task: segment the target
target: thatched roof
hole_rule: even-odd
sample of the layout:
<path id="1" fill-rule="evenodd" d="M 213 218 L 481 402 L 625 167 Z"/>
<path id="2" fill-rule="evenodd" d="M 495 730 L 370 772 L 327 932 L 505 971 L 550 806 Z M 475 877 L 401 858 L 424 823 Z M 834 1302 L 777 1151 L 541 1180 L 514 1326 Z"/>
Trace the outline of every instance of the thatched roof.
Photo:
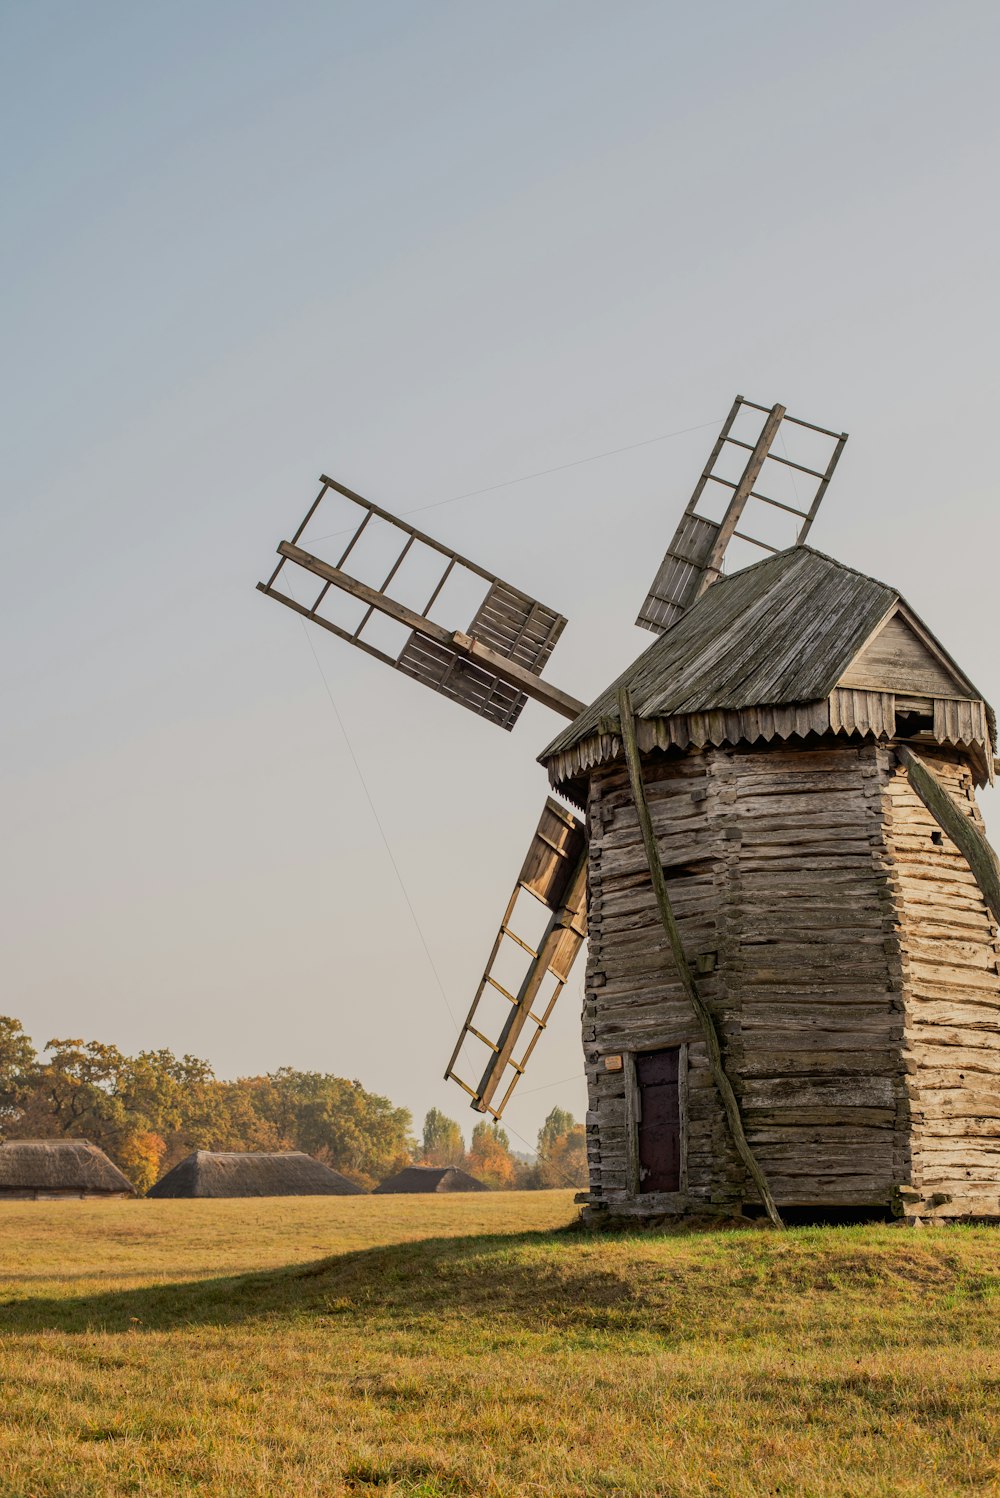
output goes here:
<path id="1" fill-rule="evenodd" d="M 0 1143 L 0 1193 L 136 1194 L 134 1186 L 99 1147 L 84 1139 L 63 1138 L 38 1140 L 12 1139 Z"/>
<path id="2" fill-rule="evenodd" d="M 214 1152 L 199 1150 L 188 1156 L 160 1179 L 147 1193 L 150 1197 L 216 1198 L 310 1195 L 348 1195 L 363 1194 L 360 1186 L 303 1152 Z"/>
<path id="3" fill-rule="evenodd" d="M 807 546 L 795 546 L 716 582 L 549 745 L 539 757 L 559 779 L 580 747 L 616 732 L 618 688 L 627 684 L 639 723 L 814 703 L 828 698 L 861 650 L 898 605 L 920 624 L 896 590 Z M 982 697 L 936 640 L 933 645 L 956 678 L 952 696 Z M 992 712 L 986 708 L 992 731 Z"/>
<path id="4" fill-rule="evenodd" d="M 489 1189 L 484 1183 L 457 1167 L 440 1168 L 424 1166 L 408 1166 L 375 1188 L 374 1194 L 411 1194 L 485 1191 Z"/>

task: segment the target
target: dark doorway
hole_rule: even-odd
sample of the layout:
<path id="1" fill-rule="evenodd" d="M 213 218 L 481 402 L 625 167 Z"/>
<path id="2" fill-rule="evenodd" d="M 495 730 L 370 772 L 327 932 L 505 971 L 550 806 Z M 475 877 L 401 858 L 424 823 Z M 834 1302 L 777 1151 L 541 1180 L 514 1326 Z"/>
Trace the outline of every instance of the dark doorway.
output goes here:
<path id="1" fill-rule="evenodd" d="M 679 1191 L 681 1182 L 681 1139 L 679 1077 L 680 1047 L 673 1047 L 635 1056 L 635 1070 L 637 1094 L 639 1193 Z"/>

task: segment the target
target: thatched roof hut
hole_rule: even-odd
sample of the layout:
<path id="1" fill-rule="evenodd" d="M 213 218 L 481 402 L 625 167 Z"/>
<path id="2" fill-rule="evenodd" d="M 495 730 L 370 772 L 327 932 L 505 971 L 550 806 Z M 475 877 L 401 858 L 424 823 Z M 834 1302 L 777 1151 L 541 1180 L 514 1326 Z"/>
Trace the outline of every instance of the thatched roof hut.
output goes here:
<path id="1" fill-rule="evenodd" d="M 465 1171 L 456 1167 L 441 1168 L 410 1165 L 376 1187 L 374 1194 L 427 1194 L 457 1192 L 475 1192 L 489 1190 L 488 1186 Z"/>
<path id="2" fill-rule="evenodd" d="M 269 1152 L 215 1152 L 199 1150 L 189 1155 L 159 1180 L 146 1194 L 151 1197 L 196 1198 L 243 1198 L 247 1197 L 363 1194 L 361 1186 L 301 1151 Z"/>
<path id="3" fill-rule="evenodd" d="M 0 1199 L 88 1198 L 129 1197 L 135 1195 L 135 1187 L 101 1149 L 85 1139 L 60 1138 L 39 1140 L 13 1139 L 0 1143 Z"/>

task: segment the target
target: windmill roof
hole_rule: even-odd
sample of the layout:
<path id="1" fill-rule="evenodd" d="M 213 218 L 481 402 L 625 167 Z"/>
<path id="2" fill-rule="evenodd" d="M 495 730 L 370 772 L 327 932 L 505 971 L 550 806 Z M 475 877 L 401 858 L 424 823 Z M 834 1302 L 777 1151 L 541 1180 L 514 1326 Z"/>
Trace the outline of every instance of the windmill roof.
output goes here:
<path id="1" fill-rule="evenodd" d="M 304 1152 L 214 1152 L 198 1150 L 189 1155 L 164 1175 L 148 1192 L 149 1197 L 187 1197 L 210 1198 L 300 1195 L 362 1195 L 362 1187 Z"/>
<path id="2" fill-rule="evenodd" d="M 485 1184 L 460 1168 L 454 1167 L 439 1168 L 424 1166 L 408 1166 L 376 1187 L 374 1194 L 407 1194 L 485 1191 L 489 1189 Z"/>
<path id="3" fill-rule="evenodd" d="M 896 589 L 806 546 L 795 546 L 716 582 L 541 753 L 542 762 L 600 732 L 602 720 L 617 717 L 617 691 L 622 684 L 629 686 L 638 719 L 809 702 L 828 697 L 858 652 L 901 597 Z"/>
<path id="4" fill-rule="evenodd" d="M 38 1140 L 20 1139 L 5 1140 L 0 1146 L 0 1191 L 107 1193 L 111 1194 L 134 1193 L 135 1187 L 101 1149 L 86 1139 L 63 1138 Z"/>

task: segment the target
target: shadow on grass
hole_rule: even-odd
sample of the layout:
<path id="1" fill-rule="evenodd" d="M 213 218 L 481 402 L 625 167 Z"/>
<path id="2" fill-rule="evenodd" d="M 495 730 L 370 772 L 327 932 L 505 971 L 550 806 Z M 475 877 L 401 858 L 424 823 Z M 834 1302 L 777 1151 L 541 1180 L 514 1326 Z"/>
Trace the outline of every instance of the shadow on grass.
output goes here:
<path id="1" fill-rule="evenodd" d="M 55 1330 L 71 1333 L 169 1330 L 185 1326 L 230 1326 L 266 1318 L 345 1318 L 363 1322 L 374 1316 L 392 1316 L 401 1328 L 452 1314 L 503 1315 L 532 1320 L 573 1318 L 590 1309 L 626 1304 L 632 1296 L 624 1279 L 604 1266 L 587 1268 L 573 1251 L 586 1241 L 550 1231 L 509 1235 L 433 1238 L 357 1251 L 270 1271 L 186 1281 L 72 1296 L 13 1298 L 0 1302 L 0 1335 Z"/>
<path id="2" fill-rule="evenodd" d="M 675 1343 L 685 1337 L 780 1332 L 785 1318 L 822 1299 L 834 1318 L 856 1316 L 860 1304 L 868 1317 L 883 1305 L 905 1316 L 924 1315 L 933 1341 L 932 1308 L 949 1312 L 1000 1300 L 994 1237 L 973 1232 L 919 1240 L 887 1230 L 832 1229 L 782 1235 L 717 1231 L 671 1235 L 670 1244 L 647 1234 L 595 1238 L 566 1231 L 432 1238 L 360 1250 L 271 1271 L 69 1296 L 12 1299 L 0 1304 L 0 1334 L 42 1332 L 152 1332 L 202 1326 L 223 1327 L 268 1320 L 284 1324 L 298 1319 L 365 1330 L 436 1332 L 446 1323 L 475 1322 L 482 1328 L 591 1332 L 646 1331 Z"/>

